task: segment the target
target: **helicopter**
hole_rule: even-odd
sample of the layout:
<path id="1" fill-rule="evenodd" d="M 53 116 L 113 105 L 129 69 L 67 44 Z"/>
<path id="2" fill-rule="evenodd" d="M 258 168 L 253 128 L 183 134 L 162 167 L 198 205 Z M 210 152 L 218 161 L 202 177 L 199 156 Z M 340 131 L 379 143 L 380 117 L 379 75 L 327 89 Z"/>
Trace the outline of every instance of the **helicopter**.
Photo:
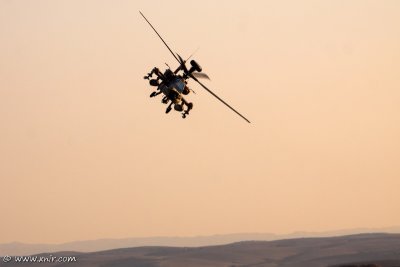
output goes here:
<path id="1" fill-rule="evenodd" d="M 201 78 L 209 79 L 208 75 L 202 72 L 201 66 L 194 60 L 190 60 L 190 69 L 187 68 L 186 63 L 191 57 L 193 53 L 189 58 L 185 60 L 178 54 L 173 52 L 165 41 L 141 11 L 138 11 L 158 36 L 177 61 L 178 61 L 179 65 L 174 71 L 166 64 L 168 68 L 162 73 L 156 66 L 143 78 L 149 80 L 150 85 L 157 88 L 150 94 L 150 98 L 156 97 L 158 95 L 163 94 L 162 103 L 168 105 L 165 112 L 168 114 L 172 109 L 172 105 L 176 112 L 182 112 L 182 118 L 185 118 L 193 108 L 193 103 L 187 101 L 182 95 L 187 95 L 191 92 L 195 92 L 187 86 L 188 80 L 191 79 L 195 81 L 203 88 L 242 118 L 249 123 L 251 122 L 244 116 L 236 110 L 198 80 L 198 78 L 203 79 Z M 154 74 L 156 78 L 152 78 Z"/>

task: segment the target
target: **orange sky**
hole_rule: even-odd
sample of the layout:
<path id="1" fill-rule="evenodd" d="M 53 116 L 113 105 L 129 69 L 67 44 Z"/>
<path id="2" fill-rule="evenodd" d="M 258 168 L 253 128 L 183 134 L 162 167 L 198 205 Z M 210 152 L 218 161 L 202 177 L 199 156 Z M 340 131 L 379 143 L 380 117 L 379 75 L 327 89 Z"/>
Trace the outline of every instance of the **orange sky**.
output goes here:
<path id="1" fill-rule="evenodd" d="M 250 232 L 286 233 L 296 231 L 319 231 L 361 227 L 382 227 L 400 225 L 400 30 L 399 1 L 150 1 L 42 1 L 1 0 L 0 5 L 0 207 L 1 212 L 0 243 L 15 241 L 43 243 L 90 239 L 153 236 L 184 236 Z M 194 104 L 194 110 L 185 121 L 176 113 L 165 114 L 160 99 L 149 99 L 151 89 L 142 78 L 153 66 L 164 67 L 166 62 L 175 67 L 176 62 L 137 11 L 142 11 L 157 28 L 174 50 L 186 57 L 199 47 L 195 57 L 212 80 L 204 82 L 252 121 L 250 126 L 195 84 L 190 84 L 197 94 L 187 96 Z"/>

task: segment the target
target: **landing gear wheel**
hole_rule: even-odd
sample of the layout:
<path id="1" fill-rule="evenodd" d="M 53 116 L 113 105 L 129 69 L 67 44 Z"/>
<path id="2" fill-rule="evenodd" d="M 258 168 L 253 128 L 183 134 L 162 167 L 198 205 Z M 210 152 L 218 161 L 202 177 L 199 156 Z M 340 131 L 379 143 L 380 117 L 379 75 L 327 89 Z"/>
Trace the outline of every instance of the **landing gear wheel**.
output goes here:
<path id="1" fill-rule="evenodd" d="M 183 114 L 182 117 L 184 120 L 186 118 L 186 114 Z"/>

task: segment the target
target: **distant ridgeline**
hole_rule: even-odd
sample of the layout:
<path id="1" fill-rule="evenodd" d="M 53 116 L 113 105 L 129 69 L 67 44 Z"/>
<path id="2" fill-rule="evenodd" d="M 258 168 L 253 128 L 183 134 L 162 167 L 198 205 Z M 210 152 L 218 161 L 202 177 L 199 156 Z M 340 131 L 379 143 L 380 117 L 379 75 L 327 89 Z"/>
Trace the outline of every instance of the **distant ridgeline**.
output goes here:
<path id="1" fill-rule="evenodd" d="M 400 267 L 400 261 L 381 261 L 381 263 L 366 263 L 344 264 L 332 266 L 330 267 Z"/>
<path id="2" fill-rule="evenodd" d="M 154 267 L 165 266 L 188 267 L 242 266 L 285 267 L 319 267 L 323 266 L 330 267 L 400 267 L 400 234 L 361 234 L 357 235 L 329 237 L 287 239 L 272 241 L 243 241 L 224 245 L 193 247 L 148 246 L 124 248 L 87 253 L 73 252 L 59 252 L 40 254 L 44 256 L 62 257 L 64 256 L 75 257 L 78 261 L 69 263 L 68 267 L 90 267 L 97 266 L 108 267 L 139 266 Z M 32 266 L 32 263 L 12 262 L 3 263 L 1 259 L 0 266 L 14 266 L 25 267 Z M 52 263 L 34 263 L 34 267 L 48 267 L 59 266 Z"/>

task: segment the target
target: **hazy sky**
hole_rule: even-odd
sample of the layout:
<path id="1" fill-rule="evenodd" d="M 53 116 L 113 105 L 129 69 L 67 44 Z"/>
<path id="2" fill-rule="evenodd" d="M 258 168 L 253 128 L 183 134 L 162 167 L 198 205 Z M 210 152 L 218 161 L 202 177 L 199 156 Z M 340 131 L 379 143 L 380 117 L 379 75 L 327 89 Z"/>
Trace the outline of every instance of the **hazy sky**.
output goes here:
<path id="1" fill-rule="evenodd" d="M 400 224 L 400 1 L 339 1 L 97 1 L 93 0 L 27 1 L 0 0 L 0 242 L 62 242 L 88 239 L 157 236 L 185 236 L 249 232 L 289 233 L 295 231 L 319 231 L 361 227 L 386 227 Z M 200 47 L 195 57 L 212 80 L 204 82 L 253 122 L 249 125 L 195 84 L 190 85 L 198 93 L 187 96 L 194 104 L 194 109 L 185 121 L 175 111 L 167 115 L 160 99 L 149 99 L 151 89 L 143 77 L 154 66 L 164 67 L 164 61 L 175 67 L 176 62 L 139 14 L 138 10 L 142 11 L 157 28 L 174 50 L 186 57 Z"/>

